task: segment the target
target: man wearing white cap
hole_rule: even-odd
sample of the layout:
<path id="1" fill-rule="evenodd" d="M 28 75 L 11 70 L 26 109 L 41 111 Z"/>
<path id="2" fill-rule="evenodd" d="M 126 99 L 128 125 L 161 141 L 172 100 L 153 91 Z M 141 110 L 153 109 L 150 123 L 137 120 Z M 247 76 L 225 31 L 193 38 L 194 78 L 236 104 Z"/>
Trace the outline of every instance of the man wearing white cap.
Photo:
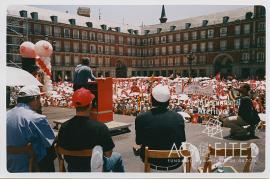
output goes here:
<path id="1" fill-rule="evenodd" d="M 175 146 L 180 147 L 182 143 L 186 141 L 185 135 L 185 131 L 184 118 L 175 112 L 167 110 L 169 104 L 170 96 L 170 92 L 168 86 L 158 85 L 152 90 L 151 101 L 152 99 L 152 108 L 150 111 L 143 113 L 136 117 L 135 123 L 136 137 L 136 144 L 141 146 L 140 153 L 141 159 L 144 160 L 144 149 L 146 146 L 150 149 L 159 150 L 171 150 L 174 144 Z M 168 159 L 150 160 L 151 168 L 159 170 L 170 170 L 175 169 L 181 166 L 181 159 L 179 159 L 168 161 Z"/>
<path id="2" fill-rule="evenodd" d="M 40 90 L 38 86 L 25 86 L 19 91 L 19 95 L 17 101 L 18 104 L 12 109 L 7 112 L 7 129 L 6 133 L 7 141 L 7 146 L 20 147 L 26 146 L 29 143 L 31 143 L 37 160 L 38 166 L 40 172 L 55 172 L 53 160 L 56 158 L 52 145 L 55 138 L 54 133 L 48 122 L 47 117 L 38 113 L 41 111 Z M 28 172 L 28 163 L 29 158 L 26 154 L 18 155 L 7 154 L 7 170 L 10 172 Z"/>

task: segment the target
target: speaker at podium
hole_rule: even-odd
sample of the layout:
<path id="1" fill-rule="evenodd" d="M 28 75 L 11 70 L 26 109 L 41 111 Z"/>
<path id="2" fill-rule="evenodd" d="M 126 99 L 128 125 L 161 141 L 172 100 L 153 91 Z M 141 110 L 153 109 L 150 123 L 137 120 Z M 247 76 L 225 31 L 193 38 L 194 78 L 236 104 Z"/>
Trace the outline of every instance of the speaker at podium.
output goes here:
<path id="1" fill-rule="evenodd" d="M 95 96 L 95 98 L 92 103 L 92 108 L 90 112 L 90 118 L 104 123 L 108 122 L 113 121 L 113 101 L 112 78 L 107 78 L 105 79 L 96 79 L 96 81 L 92 81 L 88 83 L 88 87 Z"/>

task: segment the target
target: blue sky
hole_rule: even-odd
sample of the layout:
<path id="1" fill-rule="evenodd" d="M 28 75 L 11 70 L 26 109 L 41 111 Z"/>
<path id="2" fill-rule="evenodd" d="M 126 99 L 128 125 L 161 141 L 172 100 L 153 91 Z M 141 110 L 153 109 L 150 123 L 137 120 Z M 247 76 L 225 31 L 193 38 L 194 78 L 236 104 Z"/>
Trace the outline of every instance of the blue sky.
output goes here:
<path id="1" fill-rule="evenodd" d="M 162 5 L 91 5 L 91 6 L 87 5 L 83 7 L 90 7 L 91 11 L 91 17 L 98 18 L 100 10 L 102 20 L 103 19 L 108 20 L 113 22 L 122 23 L 138 26 L 142 24 L 147 25 L 155 24 L 159 23 L 159 19 L 161 12 Z M 226 11 L 239 8 L 248 7 L 241 5 L 165 5 L 166 14 L 168 21 L 172 21 L 186 18 L 191 17 L 195 17 L 197 16 L 210 14 L 212 13 Z M 76 14 L 78 6 L 72 5 L 40 5 L 35 7 L 45 8 L 52 10 L 62 11 L 63 12 L 68 11 L 69 13 Z"/>

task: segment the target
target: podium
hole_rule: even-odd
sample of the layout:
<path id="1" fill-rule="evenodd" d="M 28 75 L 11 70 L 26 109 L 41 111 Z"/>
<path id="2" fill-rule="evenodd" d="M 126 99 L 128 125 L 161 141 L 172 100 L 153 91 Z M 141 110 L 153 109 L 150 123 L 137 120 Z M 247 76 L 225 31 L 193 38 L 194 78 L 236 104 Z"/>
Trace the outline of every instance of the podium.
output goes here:
<path id="1" fill-rule="evenodd" d="M 112 137 L 113 136 L 130 132 L 129 128 L 132 124 L 122 122 L 114 121 L 113 120 L 113 97 L 112 82 L 113 82 L 112 78 L 107 78 L 105 79 L 96 79 L 96 81 L 89 82 L 87 85 L 87 89 L 91 90 L 91 91 L 95 96 L 94 100 L 92 102 L 92 108 L 89 115 L 90 119 L 96 120 L 105 123 L 109 130 Z M 53 123 L 55 124 L 54 129 L 58 130 L 60 125 L 69 120 L 71 119 L 69 118 L 67 119 L 54 120 Z"/>
<path id="2" fill-rule="evenodd" d="M 96 79 L 96 81 L 90 82 L 88 83 L 88 87 L 95 96 L 95 97 L 92 103 L 92 108 L 90 112 L 90 118 L 104 123 L 108 122 L 113 121 L 113 103 L 112 78 L 107 78 L 105 79 Z"/>

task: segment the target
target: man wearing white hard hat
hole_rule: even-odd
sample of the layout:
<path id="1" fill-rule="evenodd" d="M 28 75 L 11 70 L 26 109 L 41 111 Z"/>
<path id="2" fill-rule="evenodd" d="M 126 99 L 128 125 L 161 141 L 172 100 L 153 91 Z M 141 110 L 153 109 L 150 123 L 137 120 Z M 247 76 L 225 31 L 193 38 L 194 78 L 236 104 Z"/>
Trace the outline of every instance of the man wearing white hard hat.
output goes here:
<path id="1" fill-rule="evenodd" d="M 174 144 L 175 146 L 180 147 L 182 143 L 186 141 L 184 120 L 183 117 L 175 112 L 168 110 L 168 107 L 170 99 L 170 92 L 168 86 L 158 85 L 152 90 L 151 101 L 152 99 L 152 108 L 150 111 L 143 113 L 136 117 L 135 123 L 136 137 L 136 144 L 140 146 L 139 154 L 142 160 L 144 160 L 144 149 L 146 146 L 150 149 L 157 150 L 171 150 Z M 181 166 L 182 162 L 182 158 L 178 159 L 169 161 L 168 159 L 150 160 L 151 168 L 159 170 L 172 170 L 177 168 Z"/>
<path id="2" fill-rule="evenodd" d="M 38 166 L 40 172 L 55 172 L 53 161 L 56 157 L 52 146 L 55 136 L 53 131 L 49 124 L 46 116 L 40 114 L 41 109 L 40 94 L 40 90 L 38 86 L 24 86 L 19 92 L 17 102 L 18 104 L 12 109 L 7 112 L 6 132 L 7 142 L 7 146 L 17 147 L 21 147 L 25 146 L 29 143 L 31 143 L 37 160 Z M 29 172 L 28 169 L 29 156 L 22 154 L 7 154 L 7 170 L 10 172 Z"/>

